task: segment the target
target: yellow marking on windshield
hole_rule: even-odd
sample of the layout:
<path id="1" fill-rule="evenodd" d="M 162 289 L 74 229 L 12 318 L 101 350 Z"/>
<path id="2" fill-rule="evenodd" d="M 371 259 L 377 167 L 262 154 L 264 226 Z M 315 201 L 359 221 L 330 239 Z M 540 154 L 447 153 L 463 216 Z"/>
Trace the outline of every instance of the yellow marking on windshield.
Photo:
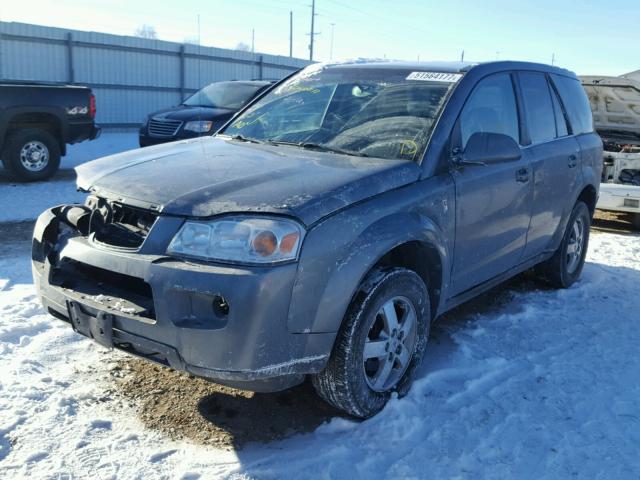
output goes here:
<path id="1" fill-rule="evenodd" d="M 400 155 L 415 155 L 417 152 L 418 148 L 417 144 L 414 140 L 408 139 L 406 139 L 402 141 Z"/>

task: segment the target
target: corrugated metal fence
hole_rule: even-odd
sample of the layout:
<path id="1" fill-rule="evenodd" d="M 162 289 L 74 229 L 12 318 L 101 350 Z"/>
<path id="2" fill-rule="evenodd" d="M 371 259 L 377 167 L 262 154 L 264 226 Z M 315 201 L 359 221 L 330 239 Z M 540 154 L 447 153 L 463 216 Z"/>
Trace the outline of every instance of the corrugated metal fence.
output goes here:
<path id="1" fill-rule="evenodd" d="M 306 60 L 286 57 L 163 41 L 10 22 L 0 22 L 0 79 L 82 84 L 90 86 L 96 95 L 98 112 L 96 122 L 106 128 L 125 128 L 139 125 L 149 112 L 180 103 L 187 96 L 203 86 L 215 81 L 238 79 L 279 79 L 308 64 Z"/>

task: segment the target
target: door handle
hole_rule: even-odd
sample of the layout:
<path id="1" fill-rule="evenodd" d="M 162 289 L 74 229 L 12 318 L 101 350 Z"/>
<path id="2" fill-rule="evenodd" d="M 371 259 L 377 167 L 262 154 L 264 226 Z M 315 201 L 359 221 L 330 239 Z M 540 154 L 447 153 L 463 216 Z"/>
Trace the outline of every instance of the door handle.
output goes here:
<path id="1" fill-rule="evenodd" d="M 516 171 L 516 181 L 520 183 L 527 183 L 529 179 L 529 169 L 527 168 L 521 168 Z"/>
<path id="2" fill-rule="evenodd" d="M 571 154 L 568 158 L 568 164 L 569 168 L 573 168 L 577 166 L 578 162 L 577 156 L 573 154 Z"/>

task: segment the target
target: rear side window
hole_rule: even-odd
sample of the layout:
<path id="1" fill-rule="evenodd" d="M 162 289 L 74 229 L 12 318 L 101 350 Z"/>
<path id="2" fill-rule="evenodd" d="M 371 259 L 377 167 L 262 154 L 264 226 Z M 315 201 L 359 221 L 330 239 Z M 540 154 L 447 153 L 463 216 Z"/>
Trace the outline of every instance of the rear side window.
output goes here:
<path id="1" fill-rule="evenodd" d="M 546 142 L 552 140 L 556 137 L 556 121 L 549 87 L 545 75 L 541 73 L 524 72 L 519 74 L 520 82 L 525 109 L 525 115 L 531 142 L 534 144 Z"/>
<path id="2" fill-rule="evenodd" d="M 572 129 L 572 133 L 577 135 L 583 133 L 593 132 L 593 119 L 587 95 L 579 81 L 575 79 L 554 74 L 551 74 L 554 85 L 557 89 L 568 116 Z"/>
<path id="3" fill-rule="evenodd" d="M 480 81 L 471 94 L 460 115 L 460 129 L 462 148 L 464 148 L 471 135 L 477 132 L 498 133 L 508 135 L 519 143 L 519 134 L 518 115 L 512 81 L 509 74 L 494 74 Z"/>

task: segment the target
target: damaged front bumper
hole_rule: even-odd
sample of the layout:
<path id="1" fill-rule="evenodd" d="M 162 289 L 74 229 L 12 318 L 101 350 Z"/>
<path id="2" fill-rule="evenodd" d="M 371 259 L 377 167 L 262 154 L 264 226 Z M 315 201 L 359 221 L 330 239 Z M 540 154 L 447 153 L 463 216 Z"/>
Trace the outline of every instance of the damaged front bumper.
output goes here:
<path id="1" fill-rule="evenodd" d="M 287 329 L 287 317 L 297 265 L 293 264 L 264 267 L 250 267 L 191 262 L 166 256 L 166 247 L 183 222 L 181 218 L 158 216 L 144 241 L 138 248 L 108 247 L 91 236 L 82 235 L 67 221 L 69 206 L 49 209 L 39 217 L 34 230 L 32 257 L 33 276 L 38 294 L 46 310 L 54 316 L 69 323 L 78 332 L 105 346 L 114 348 L 227 385 L 254 391 L 278 391 L 300 383 L 306 374 L 319 372 L 326 364 L 336 333 L 290 333 Z"/>

